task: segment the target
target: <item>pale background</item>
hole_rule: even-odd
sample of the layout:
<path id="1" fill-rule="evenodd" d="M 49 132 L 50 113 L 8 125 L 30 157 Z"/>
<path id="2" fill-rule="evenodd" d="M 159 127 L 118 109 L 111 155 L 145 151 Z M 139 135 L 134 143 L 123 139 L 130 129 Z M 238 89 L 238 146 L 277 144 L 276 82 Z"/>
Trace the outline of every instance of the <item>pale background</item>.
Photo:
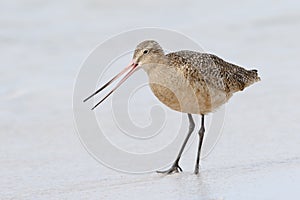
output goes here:
<path id="1" fill-rule="evenodd" d="M 146 1 L 98 1 L 94 0 L 80 1 L 12 1 L 0 2 L 0 111 L 0 199 L 252 199 L 294 199 L 300 196 L 300 152 L 299 145 L 300 139 L 299 80 L 299 66 L 300 4 L 296 1 L 253 1 L 249 2 L 235 1 Z M 155 174 L 133 175 L 123 174 L 104 167 L 92 158 L 83 148 L 75 132 L 72 113 L 72 91 L 76 75 L 83 61 L 95 46 L 113 35 L 130 29 L 150 26 L 173 29 L 182 32 L 200 43 L 206 51 L 214 53 L 232 62 L 258 69 L 263 82 L 256 84 L 233 97 L 226 107 L 226 119 L 221 139 L 211 155 L 202 162 L 201 175 L 196 177 L 192 174 L 195 152 L 189 149 L 182 161 L 185 173 L 165 177 Z"/>

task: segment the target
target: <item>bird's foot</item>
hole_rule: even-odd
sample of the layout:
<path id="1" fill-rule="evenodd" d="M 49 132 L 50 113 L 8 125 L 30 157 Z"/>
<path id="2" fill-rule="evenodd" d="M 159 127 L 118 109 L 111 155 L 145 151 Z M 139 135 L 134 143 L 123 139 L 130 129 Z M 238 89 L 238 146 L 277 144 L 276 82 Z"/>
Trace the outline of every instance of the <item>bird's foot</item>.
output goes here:
<path id="1" fill-rule="evenodd" d="M 197 174 L 195 175 L 199 174 L 199 167 L 197 168 L 195 168 L 194 173 L 195 174 Z"/>
<path id="2" fill-rule="evenodd" d="M 159 171 L 156 172 L 158 173 L 169 174 L 182 172 L 183 171 L 182 168 L 177 164 L 179 163 L 174 163 L 176 164 L 173 164 L 171 168 L 167 170 Z"/>
<path id="3" fill-rule="evenodd" d="M 195 167 L 194 174 L 197 174 L 195 175 L 199 174 L 199 165 L 196 165 Z"/>

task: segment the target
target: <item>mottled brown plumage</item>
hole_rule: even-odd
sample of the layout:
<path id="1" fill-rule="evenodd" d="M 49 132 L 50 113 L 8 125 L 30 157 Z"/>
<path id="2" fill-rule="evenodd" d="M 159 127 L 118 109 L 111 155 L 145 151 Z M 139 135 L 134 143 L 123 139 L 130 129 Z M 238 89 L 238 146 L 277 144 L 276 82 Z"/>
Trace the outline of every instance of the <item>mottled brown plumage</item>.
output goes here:
<path id="1" fill-rule="evenodd" d="M 250 85 L 255 82 L 260 80 L 257 73 L 257 70 L 247 70 L 241 67 L 225 61 L 217 56 L 211 54 L 195 52 L 186 50 L 172 53 L 166 55 L 170 60 L 171 64 L 180 68 L 187 71 L 188 68 L 192 68 L 192 69 L 197 71 L 196 73 L 204 78 L 206 82 L 210 86 L 224 91 L 228 93 L 233 93 L 238 91 L 242 91 L 246 87 Z"/>
<path id="2" fill-rule="evenodd" d="M 206 114 L 213 111 L 223 104 L 226 103 L 235 92 L 244 90 L 244 88 L 260 80 L 256 70 L 247 70 L 243 68 L 225 61 L 215 55 L 185 50 L 171 53 L 165 55 L 161 47 L 157 42 L 149 40 L 141 43 L 136 48 L 133 58 L 147 73 L 149 77 L 150 87 L 157 98 L 163 103 L 172 109 L 182 112 L 197 114 Z"/>

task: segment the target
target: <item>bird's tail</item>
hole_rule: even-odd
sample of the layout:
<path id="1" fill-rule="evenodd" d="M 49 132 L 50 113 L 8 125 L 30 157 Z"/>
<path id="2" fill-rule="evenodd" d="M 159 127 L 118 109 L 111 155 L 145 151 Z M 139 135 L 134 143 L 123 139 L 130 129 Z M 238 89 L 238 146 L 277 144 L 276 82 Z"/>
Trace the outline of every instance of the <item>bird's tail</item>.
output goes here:
<path id="1" fill-rule="evenodd" d="M 258 74 L 258 70 L 254 69 L 250 70 L 247 70 L 248 72 L 246 84 L 246 87 L 252 84 L 261 80 Z"/>
<path id="2" fill-rule="evenodd" d="M 254 69 L 253 70 L 249 70 L 251 71 L 253 75 L 253 79 L 256 81 L 254 82 L 259 81 L 261 80 L 259 76 L 258 75 L 258 70 Z"/>

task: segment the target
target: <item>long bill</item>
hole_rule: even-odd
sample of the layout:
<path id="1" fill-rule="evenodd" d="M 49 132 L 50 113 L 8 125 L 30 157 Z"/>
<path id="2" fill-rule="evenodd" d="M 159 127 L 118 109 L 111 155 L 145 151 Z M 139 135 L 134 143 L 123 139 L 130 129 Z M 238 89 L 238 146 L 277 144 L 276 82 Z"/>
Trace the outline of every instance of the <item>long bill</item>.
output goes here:
<path id="1" fill-rule="evenodd" d="M 107 87 L 113 82 L 121 76 L 127 71 L 129 70 L 129 71 L 120 81 L 108 94 L 95 105 L 92 109 L 92 110 L 96 108 L 99 105 L 107 98 L 123 83 L 135 72 L 139 65 L 134 62 L 131 63 L 131 64 L 126 67 L 119 73 L 110 80 L 100 88 L 97 90 L 83 101 L 84 102 L 85 102 L 100 92 Z"/>

